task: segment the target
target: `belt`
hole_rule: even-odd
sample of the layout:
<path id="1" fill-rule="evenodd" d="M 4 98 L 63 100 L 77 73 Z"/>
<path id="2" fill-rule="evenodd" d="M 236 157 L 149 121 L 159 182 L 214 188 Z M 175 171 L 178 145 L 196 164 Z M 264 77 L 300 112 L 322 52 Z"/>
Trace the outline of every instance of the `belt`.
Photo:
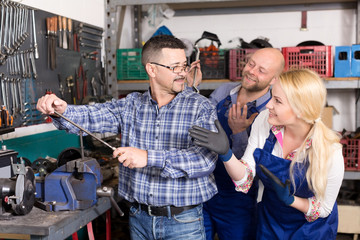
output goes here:
<path id="1" fill-rule="evenodd" d="M 140 204 L 136 202 L 130 204 L 133 204 L 131 205 L 137 208 L 140 206 L 141 210 L 146 212 L 148 215 L 153 216 L 168 216 L 170 210 L 170 215 L 173 216 L 181 213 L 184 211 L 192 209 L 198 206 L 198 205 L 185 206 L 181 207 L 169 206 L 160 206 L 162 207 L 148 205 L 144 204 Z"/>

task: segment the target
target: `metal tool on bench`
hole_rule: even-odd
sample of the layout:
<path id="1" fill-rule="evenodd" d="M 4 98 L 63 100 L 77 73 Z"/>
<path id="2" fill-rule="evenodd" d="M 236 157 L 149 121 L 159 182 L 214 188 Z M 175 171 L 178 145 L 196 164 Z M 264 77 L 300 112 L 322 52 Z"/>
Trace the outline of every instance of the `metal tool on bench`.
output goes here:
<path id="1" fill-rule="evenodd" d="M 21 162 L 17 164 L 17 152 L 10 150 L 2 149 L 4 150 L 0 150 L 0 157 L 1 163 L 5 163 L 9 166 L 2 165 L 2 176 L 6 176 L 10 178 L 0 178 L 0 216 L 8 216 L 13 213 L 17 215 L 25 215 L 29 213 L 32 209 L 34 205 L 35 199 L 35 193 L 36 189 L 35 184 L 35 178 L 33 170 L 29 167 L 25 167 L 25 163 L 21 160 Z M 4 169 L 6 173 L 4 175 Z"/>

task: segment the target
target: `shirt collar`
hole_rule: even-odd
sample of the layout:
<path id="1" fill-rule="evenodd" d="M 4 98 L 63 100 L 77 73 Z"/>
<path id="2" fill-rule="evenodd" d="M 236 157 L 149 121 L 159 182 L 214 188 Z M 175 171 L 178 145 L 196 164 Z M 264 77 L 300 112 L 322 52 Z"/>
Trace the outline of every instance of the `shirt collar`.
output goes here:
<path id="1" fill-rule="evenodd" d="M 151 95 L 151 87 L 149 87 L 148 91 L 146 91 L 143 95 L 143 103 L 148 103 L 152 105 L 157 105 L 157 101 L 154 100 Z M 181 98 L 187 94 L 189 94 L 189 91 L 192 92 L 191 88 L 189 88 L 185 87 L 185 89 L 177 94 L 173 100 L 168 104 L 166 105 L 170 107 L 171 106 L 177 102 L 178 102 L 180 98 Z"/>
<path id="2" fill-rule="evenodd" d="M 284 126 L 277 126 L 273 125 L 271 128 L 272 133 L 274 134 L 277 140 L 280 144 L 283 149 L 283 138 Z M 305 150 L 309 149 L 312 145 L 312 139 L 311 137 L 306 140 Z M 296 149 L 287 156 L 286 159 L 293 160 L 295 156 L 297 149 Z"/>
<path id="3" fill-rule="evenodd" d="M 265 102 L 270 98 L 271 98 L 271 93 L 270 88 L 264 95 L 253 101 L 253 102 L 255 105 L 255 107 L 257 107 L 261 105 Z M 237 97 L 239 90 L 240 92 L 241 85 L 241 83 L 230 90 L 230 94 L 232 102 L 236 102 L 237 101 Z"/>

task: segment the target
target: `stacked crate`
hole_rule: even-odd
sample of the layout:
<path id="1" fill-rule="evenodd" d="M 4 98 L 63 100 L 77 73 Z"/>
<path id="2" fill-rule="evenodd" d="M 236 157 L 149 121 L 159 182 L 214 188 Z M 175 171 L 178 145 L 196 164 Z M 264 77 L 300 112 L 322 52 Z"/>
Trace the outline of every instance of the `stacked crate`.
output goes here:
<path id="1" fill-rule="evenodd" d="M 333 60 L 331 46 L 302 46 L 300 47 L 286 47 L 282 48 L 282 52 L 284 56 L 285 60 L 285 70 L 307 68 L 312 70 L 318 73 L 322 77 L 333 77 Z"/>
<path id="2" fill-rule="evenodd" d="M 248 59 L 251 55 L 253 53 L 259 49 L 243 49 L 239 48 L 237 49 L 233 49 L 229 50 L 228 60 L 229 64 L 228 69 L 229 67 L 229 79 L 233 81 L 237 81 L 241 79 L 242 77 L 242 73 L 244 66 L 245 66 Z"/>
<path id="3" fill-rule="evenodd" d="M 359 152 L 360 148 L 360 139 L 343 138 L 340 142 L 343 146 L 343 152 L 345 168 L 346 171 L 360 171 L 360 156 Z"/>
<path id="4" fill-rule="evenodd" d="M 139 49 L 117 49 L 117 79 L 120 80 L 139 80 L 148 79 L 145 68 L 144 67 L 141 63 L 141 53 L 142 49 L 138 48 Z"/>

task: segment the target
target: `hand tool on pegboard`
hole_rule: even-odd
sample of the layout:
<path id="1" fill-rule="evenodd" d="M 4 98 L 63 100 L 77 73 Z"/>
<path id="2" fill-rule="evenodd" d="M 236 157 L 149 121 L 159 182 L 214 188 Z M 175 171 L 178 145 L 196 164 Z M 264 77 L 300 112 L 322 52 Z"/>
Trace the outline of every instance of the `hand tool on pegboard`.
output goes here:
<path id="1" fill-rule="evenodd" d="M 82 55 L 83 58 L 88 59 L 94 60 L 98 60 L 97 54 L 98 56 L 99 52 L 97 51 L 93 51 L 91 52 L 90 52 L 86 53 L 88 52 L 83 52 Z"/>
<path id="2" fill-rule="evenodd" d="M 62 37 L 63 39 L 63 32 L 62 34 L 63 29 L 62 24 L 62 18 L 59 14 L 58 19 L 58 33 L 59 31 L 58 38 L 58 45 L 61 49 L 62 47 L 63 41 Z"/>
<path id="3" fill-rule="evenodd" d="M 12 127 L 13 125 L 13 116 L 10 115 L 8 110 L 7 110 L 6 106 L 1 106 L 1 128 L 3 128 Z"/>
<path id="4" fill-rule="evenodd" d="M 80 41 L 80 46 L 85 47 L 99 49 L 101 49 L 102 45 L 102 38 L 103 30 L 100 28 L 92 26 L 82 23 L 80 23 L 77 28 L 79 43 Z"/>
<path id="5" fill-rule="evenodd" d="M 56 39 L 55 34 L 56 26 L 55 26 L 57 17 L 49 17 L 47 18 L 46 19 L 47 32 L 48 44 L 47 48 L 48 52 L 48 65 L 51 70 L 54 70 L 56 67 Z"/>
<path id="6" fill-rule="evenodd" d="M 80 27 L 78 30 L 78 31 L 81 35 L 82 37 L 85 33 L 86 35 L 90 35 L 100 38 L 104 37 L 103 36 L 103 34 L 98 32 L 88 30 Z"/>
<path id="7" fill-rule="evenodd" d="M 33 49 L 30 49 L 29 56 L 30 54 L 30 59 L 32 70 L 34 80 L 35 79 L 37 79 L 37 73 L 35 61 L 35 54 Z M 55 50 L 56 52 L 56 49 Z"/>
<path id="8" fill-rule="evenodd" d="M 53 54 L 52 53 L 54 60 L 54 66 L 53 70 L 57 67 L 56 60 L 56 50 L 57 34 L 58 22 L 57 24 L 58 19 L 57 16 L 53 16 L 52 19 L 52 27 L 53 33 L 52 42 L 53 40 L 52 44 L 52 48 Z"/>
<path id="9" fill-rule="evenodd" d="M 101 49 L 102 47 L 102 45 L 101 44 L 97 45 L 90 44 L 86 43 L 80 41 L 80 46 L 85 47 L 97 49 Z"/>
<path id="10" fill-rule="evenodd" d="M 63 41 L 62 45 L 63 49 L 68 49 L 67 36 L 67 19 L 66 17 L 62 17 L 62 23 L 63 31 L 63 35 L 62 39 Z"/>
<path id="11" fill-rule="evenodd" d="M 101 32 L 102 34 L 103 30 L 103 29 L 99 27 L 94 26 L 83 23 L 79 23 L 79 28 L 82 29 L 88 29 L 95 30 L 95 32 Z"/>
<path id="12" fill-rule="evenodd" d="M 3 35 L 3 31 L 4 21 L 5 7 L 3 2 L 0 3 L 1 9 L 1 20 L 0 25 L 1 23 L 0 28 L 0 49 L 1 47 L 3 42 L 2 41 Z M 0 50 L 0 63 L 3 64 L 6 55 L 2 53 L 1 48 Z"/>
<path id="13" fill-rule="evenodd" d="M 73 43 L 73 30 L 72 32 L 73 26 L 72 19 L 68 18 L 68 25 L 67 23 L 68 31 L 68 49 L 70 50 L 74 50 Z"/>
<path id="14" fill-rule="evenodd" d="M 101 44 L 102 42 L 102 41 L 99 37 L 98 39 L 82 36 L 80 36 L 79 39 L 81 42 L 85 41 L 89 41 L 94 43 Z"/>
<path id="15" fill-rule="evenodd" d="M 75 86 L 76 96 L 77 100 L 80 100 L 81 96 L 80 97 L 80 92 L 79 79 L 80 75 L 75 68 Z"/>
<path id="16" fill-rule="evenodd" d="M 74 96 L 74 87 L 73 76 L 71 75 L 67 77 L 66 80 L 67 85 L 68 89 L 68 92 L 70 93 L 71 101 L 74 103 L 72 104 L 76 104 L 76 98 Z"/>
<path id="17" fill-rule="evenodd" d="M 34 46 L 34 55 L 35 59 L 38 59 L 39 57 L 38 47 L 36 35 L 37 35 L 36 29 L 35 14 L 35 10 L 33 9 L 31 10 L 32 16 L 32 29 L 34 45 L 33 48 Z"/>
<path id="18" fill-rule="evenodd" d="M 80 52 L 79 45 L 79 43 L 78 34 L 75 30 L 73 36 L 73 41 L 74 51 Z"/>

